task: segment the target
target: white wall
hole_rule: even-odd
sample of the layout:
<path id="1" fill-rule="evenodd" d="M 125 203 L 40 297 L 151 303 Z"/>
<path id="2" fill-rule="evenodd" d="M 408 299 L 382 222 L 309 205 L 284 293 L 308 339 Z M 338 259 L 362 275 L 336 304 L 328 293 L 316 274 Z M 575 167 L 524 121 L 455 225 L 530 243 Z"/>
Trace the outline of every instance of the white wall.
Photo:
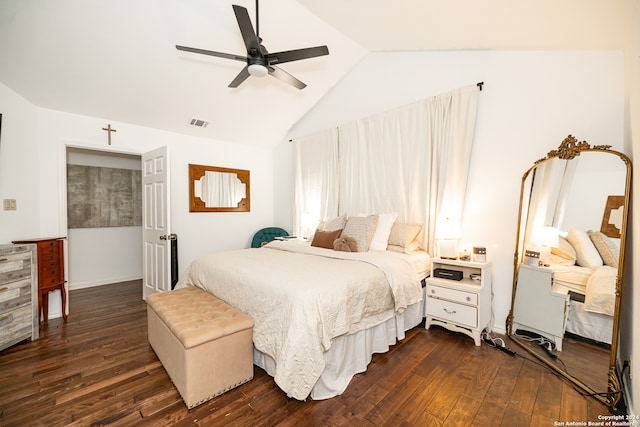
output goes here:
<path id="1" fill-rule="evenodd" d="M 640 239 L 633 233 L 640 230 L 640 216 L 638 212 L 640 204 L 640 186 L 636 179 L 636 184 L 632 186 L 632 204 L 629 217 L 630 225 L 629 239 L 626 246 L 627 250 L 623 288 L 623 300 L 621 316 L 621 328 L 619 361 L 632 360 L 630 376 L 625 374 L 625 394 L 629 412 L 636 415 L 640 414 L 640 349 L 640 343 L 637 318 L 640 318 L 640 292 L 635 289 L 634 284 L 640 284 L 640 268 L 636 267 L 640 262 Z M 633 25 L 630 30 L 628 47 L 625 52 L 626 101 L 627 107 L 625 119 L 625 145 L 632 153 L 631 158 L 636 168 L 635 176 L 638 176 L 637 169 L 640 164 L 640 25 Z M 640 22 L 640 0 L 628 0 L 634 4 L 631 18 L 633 22 Z"/>
<path id="2" fill-rule="evenodd" d="M 463 224 L 463 245 L 486 245 L 493 276 L 495 331 L 504 332 L 506 318 L 510 308 L 515 240 L 521 176 L 535 161 L 544 156 L 569 134 L 594 145 L 609 144 L 623 153 L 624 85 L 624 68 L 623 53 L 615 51 L 429 51 L 425 52 L 383 52 L 370 54 L 310 112 L 290 132 L 290 136 L 301 136 L 459 87 L 484 81 L 484 87 L 479 98 L 478 114 Z M 276 183 L 276 188 L 292 185 L 288 179 Z M 285 150 L 289 142 L 284 142 L 278 149 Z"/>
<path id="3" fill-rule="evenodd" d="M 0 82 L 0 111 L 3 115 L 0 137 L 0 199 L 17 199 L 17 211 L 8 211 L 0 210 L 0 243 L 7 243 L 18 239 L 29 238 L 32 231 L 39 226 L 40 206 L 40 201 L 37 195 L 39 176 L 37 171 L 38 159 L 38 149 L 36 141 L 36 108 Z"/>

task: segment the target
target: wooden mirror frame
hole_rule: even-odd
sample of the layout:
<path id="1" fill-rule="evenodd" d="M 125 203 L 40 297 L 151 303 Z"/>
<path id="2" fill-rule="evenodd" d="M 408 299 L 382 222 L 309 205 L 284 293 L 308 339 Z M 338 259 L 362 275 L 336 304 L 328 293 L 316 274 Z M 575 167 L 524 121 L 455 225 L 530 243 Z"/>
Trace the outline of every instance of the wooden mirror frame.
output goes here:
<path id="1" fill-rule="evenodd" d="M 624 154 L 610 149 L 610 145 L 590 146 L 586 141 L 578 142 L 574 136 L 570 135 L 563 140 L 558 149 L 550 151 L 545 158 L 538 159 L 534 164 L 522 177 L 514 257 L 514 270 L 511 303 L 511 307 L 507 320 L 508 335 L 515 343 L 544 364 L 582 390 L 586 393 L 591 395 L 606 405 L 611 409 L 615 409 L 622 396 L 622 386 L 617 367 L 617 357 L 619 337 L 620 317 L 620 308 L 623 279 L 629 208 L 630 204 L 632 167 L 630 159 Z M 551 363 L 540 354 L 533 351 L 515 337 L 513 328 L 514 318 L 514 310 L 519 267 L 521 263 L 520 243 L 522 222 L 522 215 L 525 185 L 528 176 L 541 163 L 547 160 L 555 158 L 570 160 L 584 152 L 601 152 L 616 155 L 623 161 L 626 167 L 626 175 L 623 218 L 620 233 L 620 244 L 619 261 L 615 287 L 615 303 L 611 346 L 608 371 L 608 393 L 603 396 L 575 377 Z"/>
<path id="2" fill-rule="evenodd" d="M 189 164 L 189 204 L 190 212 L 250 212 L 250 174 L 249 170 L 234 169 L 193 164 Z M 204 201 L 200 198 L 195 196 L 195 182 L 203 177 L 207 171 L 230 173 L 235 173 L 240 182 L 244 183 L 246 187 L 246 197 L 240 200 L 237 207 L 206 207 Z"/>

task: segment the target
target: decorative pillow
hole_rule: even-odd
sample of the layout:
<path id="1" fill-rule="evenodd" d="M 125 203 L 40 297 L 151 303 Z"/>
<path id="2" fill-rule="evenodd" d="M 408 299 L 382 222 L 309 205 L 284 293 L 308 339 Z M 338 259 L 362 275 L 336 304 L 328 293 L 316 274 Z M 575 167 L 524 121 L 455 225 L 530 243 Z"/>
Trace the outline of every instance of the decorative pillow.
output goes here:
<path id="1" fill-rule="evenodd" d="M 573 261 L 575 263 L 577 256 L 576 251 L 571 244 L 563 236 L 558 236 L 559 245 L 556 249 L 555 247 L 551 249 L 551 253 L 567 260 Z"/>
<path id="2" fill-rule="evenodd" d="M 357 252 L 357 244 L 354 238 L 348 237 L 340 237 L 333 242 L 333 249 L 337 251 L 353 252 Z"/>
<path id="3" fill-rule="evenodd" d="M 378 217 L 379 217 L 377 226 L 373 235 L 369 250 L 379 250 L 383 251 L 387 249 L 388 241 L 393 225 L 398 215 L 397 213 L 389 213 L 385 214 L 379 214 Z"/>
<path id="4" fill-rule="evenodd" d="M 548 264 L 554 265 L 569 266 L 574 266 L 575 264 L 575 259 L 572 260 L 553 254 L 549 255 Z"/>
<path id="5" fill-rule="evenodd" d="M 619 253 L 619 249 L 613 240 L 601 232 L 599 231 L 590 231 L 586 232 L 596 248 L 604 263 L 606 265 L 616 268 L 618 268 Z"/>
<path id="6" fill-rule="evenodd" d="M 369 250 L 370 244 L 378 222 L 378 215 L 371 215 L 364 217 L 351 217 L 347 219 L 347 222 L 343 231 L 343 237 L 352 237 L 356 242 L 358 252 L 365 252 Z"/>
<path id="7" fill-rule="evenodd" d="M 343 230 L 339 229 L 340 230 L 326 231 L 320 230 L 316 230 L 312 241 L 311 246 L 321 247 L 322 248 L 333 249 L 333 241 L 339 238 Z"/>
<path id="8" fill-rule="evenodd" d="M 315 234 L 318 230 L 323 231 L 334 231 L 340 229 L 341 231 L 344 227 L 346 222 L 346 215 L 333 218 L 327 221 L 323 221 L 318 224 L 314 233 L 308 236 L 308 240 L 313 241 Z"/>
<path id="9" fill-rule="evenodd" d="M 333 218 L 321 224 L 323 226 L 320 229 L 324 231 L 332 231 L 340 229 L 340 230 L 344 229 L 344 228 L 346 224 L 346 216 L 344 215 L 334 218 Z"/>
<path id="10" fill-rule="evenodd" d="M 394 223 L 389 236 L 388 243 L 390 245 L 400 246 L 404 248 L 408 247 L 412 242 L 414 242 L 417 236 L 420 232 L 422 228 L 421 225 L 401 223 Z"/>
<path id="11" fill-rule="evenodd" d="M 396 245 L 388 245 L 387 247 L 387 251 L 402 253 L 412 254 L 415 252 L 421 250 L 420 246 L 417 241 L 414 240 L 414 241 L 410 243 L 405 247 L 400 246 Z"/>
<path id="12" fill-rule="evenodd" d="M 594 268 L 599 267 L 603 265 L 603 261 L 593 243 L 586 232 L 582 230 L 577 230 L 570 228 L 567 238 L 576 251 L 577 265 L 585 267 Z"/>

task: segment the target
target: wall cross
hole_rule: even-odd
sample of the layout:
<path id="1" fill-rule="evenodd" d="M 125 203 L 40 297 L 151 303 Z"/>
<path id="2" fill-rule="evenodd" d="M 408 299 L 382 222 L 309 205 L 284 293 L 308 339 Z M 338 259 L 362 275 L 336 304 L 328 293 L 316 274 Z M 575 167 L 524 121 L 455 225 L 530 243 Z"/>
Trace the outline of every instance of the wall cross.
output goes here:
<path id="1" fill-rule="evenodd" d="M 105 128 L 103 128 L 101 129 L 108 132 L 108 145 L 111 145 L 111 133 L 113 132 L 117 132 L 117 130 L 116 129 L 112 129 L 110 124 L 107 124 L 109 125 Z"/>

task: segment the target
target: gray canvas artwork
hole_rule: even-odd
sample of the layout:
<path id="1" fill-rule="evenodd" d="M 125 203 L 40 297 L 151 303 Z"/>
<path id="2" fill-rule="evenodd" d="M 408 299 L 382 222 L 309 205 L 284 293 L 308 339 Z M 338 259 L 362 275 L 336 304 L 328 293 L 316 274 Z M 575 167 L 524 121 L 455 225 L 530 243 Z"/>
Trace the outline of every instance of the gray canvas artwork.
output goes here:
<path id="1" fill-rule="evenodd" d="M 137 170 L 111 168 L 76 165 L 67 165 L 67 204 L 68 228 L 90 228 L 136 226 L 141 226 L 142 220 L 141 171 Z"/>

